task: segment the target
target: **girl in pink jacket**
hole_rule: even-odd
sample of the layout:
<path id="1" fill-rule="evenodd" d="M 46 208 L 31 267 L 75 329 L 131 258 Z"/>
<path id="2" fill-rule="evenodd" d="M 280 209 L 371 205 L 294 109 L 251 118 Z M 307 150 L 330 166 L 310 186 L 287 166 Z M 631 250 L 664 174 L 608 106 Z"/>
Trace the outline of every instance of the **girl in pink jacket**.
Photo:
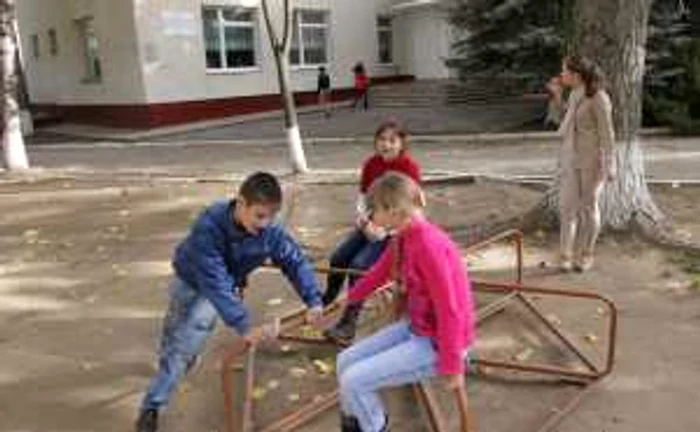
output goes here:
<path id="1" fill-rule="evenodd" d="M 399 281 L 400 290 L 399 301 L 402 318 L 371 336 L 362 340 L 340 353 L 337 363 L 341 408 L 341 430 L 345 432 L 365 432 L 388 431 L 388 418 L 377 393 L 378 389 L 414 383 L 438 375 L 442 376 L 448 388 L 454 389 L 464 385 L 465 357 L 475 337 L 475 315 L 469 279 L 458 248 L 441 229 L 424 218 L 420 210 L 421 196 L 419 187 L 407 176 L 391 172 L 374 182 L 368 195 L 375 223 L 397 233 L 380 259 L 355 286 L 347 298 L 350 303 L 361 301 L 393 280 Z"/>

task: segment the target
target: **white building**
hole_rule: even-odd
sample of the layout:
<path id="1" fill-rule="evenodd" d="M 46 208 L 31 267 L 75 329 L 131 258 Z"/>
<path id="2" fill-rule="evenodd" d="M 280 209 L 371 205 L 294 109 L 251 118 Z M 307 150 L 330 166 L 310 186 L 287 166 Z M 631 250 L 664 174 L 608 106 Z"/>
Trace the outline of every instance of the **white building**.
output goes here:
<path id="1" fill-rule="evenodd" d="M 243 0 L 22 0 L 17 3 L 22 52 L 26 67 L 30 97 L 33 105 L 57 110 L 66 120 L 122 127 L 152 127 L 207 118 L 233 115 L 279 108 L 279 102 L 276 72 L 261 11 L 242 7 Z M 443 62 L 450 48 L 449 29 L 439 0 L 294 0 L 294 20 L 291 80 L 300 104 L 314 102 L 317 68 L 324 64 L 330 72 L 337 99 L 347 97 L 352 84 L 352 67 L 358 60 L 365 64 L 371 77 L 378 82 L 412 78 L 441 78 L 449 76 Z M 281 0 L 268 0 L 274 12 L 278 12 Z"/>

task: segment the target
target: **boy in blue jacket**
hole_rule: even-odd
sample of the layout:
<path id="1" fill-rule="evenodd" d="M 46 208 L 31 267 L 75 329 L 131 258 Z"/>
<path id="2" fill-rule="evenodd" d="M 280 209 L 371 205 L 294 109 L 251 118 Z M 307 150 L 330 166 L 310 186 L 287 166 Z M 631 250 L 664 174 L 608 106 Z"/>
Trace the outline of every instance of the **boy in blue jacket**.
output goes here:
<path id="1" fill-rule="evenodd" d="M 153 378 L 142 403 L 137 425 L 137 432 L 156 432 L 159 410 L 167 404 L 179 381 L 195 362 L 212 332 L 218 316 L 250 343 L 263 335 L 253 335 L 251 331 L 250 315 L 241 298 L 240 292 L 248 274 L 264 263 L 268 258 L 281 267 L 282 271 L 308 308 L 307 319 L 311 324 L 317 323 L 322 314 L 322 301 L 317 279 L 311 265 L 296 242 L 282 227 L 272 223 L 281 206 L 282 192 L 277 179 L 271 174 L 259 172 L 248 177 L 240 187 L 238 196 L 232 201 L 215 203 L 202 212 L 185 239 L 177 247 L 173 258 L 174 277 L 170 287 L 170 303 L 165 317 L 159 355 L 159 370 Z"/>

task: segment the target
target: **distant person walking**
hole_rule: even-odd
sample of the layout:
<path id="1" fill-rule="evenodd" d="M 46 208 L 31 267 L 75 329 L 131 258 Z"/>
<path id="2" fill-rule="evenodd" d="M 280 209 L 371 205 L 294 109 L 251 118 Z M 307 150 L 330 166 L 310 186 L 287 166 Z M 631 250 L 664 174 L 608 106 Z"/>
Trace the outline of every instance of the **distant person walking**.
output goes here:
<path id="1" fill-rule="evenodd" d="M 353 69 L 354 77 L 355 98 L 353 104 L 354 109 L 357 109 L 361 105 L 366 112 L 369 108 L 369 77 L 368 77 L 364 66 L 362 62 L 358 62 Z"/>
<path id="2" fill-rule="evenodd" d="M 331 80 L 329 74 L 324 66 L 320 66 L 318 69 L 317 85 L 318 103 L 324 111 L 325 118 L 331 117 L 331 110 L 330 106 L 331 98 Z"/>

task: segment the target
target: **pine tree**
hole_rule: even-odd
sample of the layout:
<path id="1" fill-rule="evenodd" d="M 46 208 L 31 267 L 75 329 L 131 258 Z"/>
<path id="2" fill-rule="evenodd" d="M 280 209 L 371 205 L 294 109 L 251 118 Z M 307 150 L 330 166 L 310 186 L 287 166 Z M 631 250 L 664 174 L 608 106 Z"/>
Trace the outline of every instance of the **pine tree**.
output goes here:
<path id="1" fill-rule="evenodd" d="M 540 84 L 559 71 L 567 32 L 567 7 L 571 4 L 570 0 L 457 0 L 451 14 L 451 23 L 460 35 L 454 45 L 455 57 L 448 63 L 457 69 L 461 78 L 466 79 L 477 77 L 493 77 L 520 80 L 530 83 L 535 82 Z"/>
<path id="2" fill-rule="evenodd" d="M 650 19 L 648 49 L 647 72 L 645 78 L 645 121 L 650 125 L 670 124 L 680 131 L 690 132 L 697 127 L 695 118 L 700 118 L 697 106 L 700 99 L 700 67 L 696 64 L 700 60 L 697 43 L 693 41 L 691 33 L 690 12 L 683 0 L 655 0 Z"/>

